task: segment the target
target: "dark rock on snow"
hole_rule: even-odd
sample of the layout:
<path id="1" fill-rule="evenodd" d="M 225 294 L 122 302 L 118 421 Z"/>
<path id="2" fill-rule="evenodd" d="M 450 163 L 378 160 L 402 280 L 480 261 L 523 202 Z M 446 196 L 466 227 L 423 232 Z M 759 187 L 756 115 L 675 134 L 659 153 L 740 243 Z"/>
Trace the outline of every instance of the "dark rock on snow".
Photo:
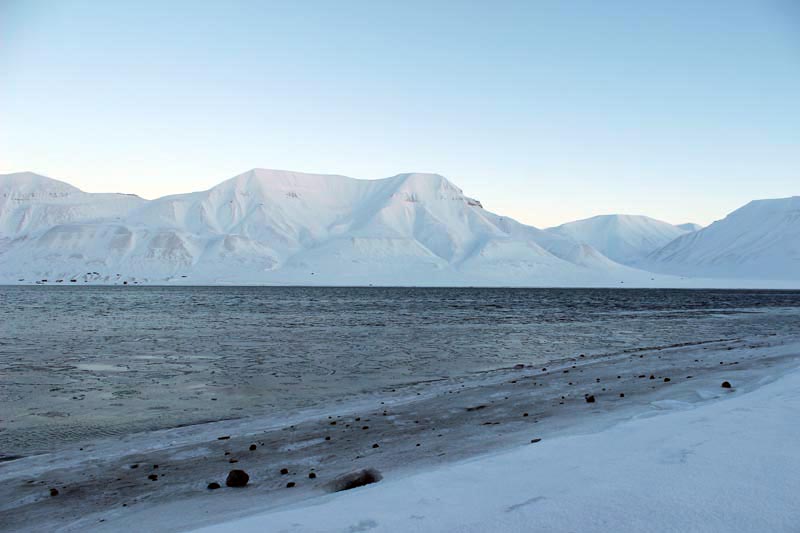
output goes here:
<path id="1" fill-rule="evenodd" d="M 336 492 L 348 490 L 359 487 L 378 482 L 383 478 L 380 472 L 374 469 L 363 469 L 339 477 L 330 483 L 329 487 L 332 492 Z"/>
<path id="2" fill-rule="evenodd" d="M 236 469 L 230 471 L 226 479 L 226 485 L 230 487 L 242 487 L 246 486 L 249 481 L 249 475 L 245 471 Z"/>

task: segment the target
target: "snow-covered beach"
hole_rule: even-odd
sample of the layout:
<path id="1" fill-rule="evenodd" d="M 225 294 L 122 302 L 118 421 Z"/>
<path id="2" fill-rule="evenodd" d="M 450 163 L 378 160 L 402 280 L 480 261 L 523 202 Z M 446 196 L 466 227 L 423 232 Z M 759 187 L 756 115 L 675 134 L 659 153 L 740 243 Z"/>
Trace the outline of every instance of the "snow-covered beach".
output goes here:
<path id="1" fill-rule="evenodd" d="M 786 334 L 638 349 L 594 358 L 568 357 L 547 368 L 505 368 L 466 379 L 421 384 L 285 419 L 229 421 L 86 443 L 78 448 L 6 462 L 0 468 L 0 523 L 4 530 L 180 531 L 225 523 L 230 531 L 341 531 L 522 530 L 713 531 L 728 528 L 744 531 L 791 531 L 797 519 L 798 456 L 792 447 L 798 436 L 797 426 L 800 353 L 800 338 Z M 384 477 L 377 484 L 331 494 L 337 477 L 357 469 L 375 469 Z M 224 487 L 226 474 L 236 467 L 251 475 L 245 488 Z M 206 488 L 213 481 L 224 486 L 219 491 Z"/>
<path id="2" fill-rule="evenodd" d="M 616 426 L 596 432 L 562 436 L 504 453 L 475 459 L 313 501 L 196 530 L 200 532 L 320 531 L 457 531 L 461 532 L 592 531 L 640 532 L 797 531 L 800 518 L 800 458 L 797 453 L 800 428 L 795 422 L 800 414 L 800 373 L 795 369 L 770 381 L 754 384 L 759 387 L 699 405 L 667 400 L 652 406 L 665 412 L 645 411 Z"/>

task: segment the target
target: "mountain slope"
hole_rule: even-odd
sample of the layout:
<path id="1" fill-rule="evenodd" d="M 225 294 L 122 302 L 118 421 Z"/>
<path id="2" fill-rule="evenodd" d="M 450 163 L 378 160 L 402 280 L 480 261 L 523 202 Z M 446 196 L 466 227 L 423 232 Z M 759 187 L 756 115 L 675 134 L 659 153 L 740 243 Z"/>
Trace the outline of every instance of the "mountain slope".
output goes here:
<path id="1" fill-rule="evenodd" d="M 673 240 L 685 234 L 688 230 L 646 216 L 624 215 L 602 215 L 567 223 L 547 230 L 547 231 L 588 244 L 612 260 L 624 264 L 634 264 L 639 260 Z"/>
<path id="2" fill-rule="evenodd" d="M 649 255 L 642 264 L 655 271 L 684 275 L 737 278 L 789 280 L 800 280 L 800 196 L 786 198 L 752 201 L 724 218 L 699 231 L 685 235 Z"/>
<path id="3" fill-rule="evenodd" d="M 380 180 L 358 180 L 347 177 L 254 169 L 205 191 L 170 196 L 151 201 L 123 195 L 97 195 L 82 192 L 66 184 L 40 177 L 0 176 L 0 190 L 11 190 L 10 197 L 24 200 L 4 206 L 0 218 L 0 279 L 9 280 L 71 279 L 108 283 L 123 281 L 162 282 L 186 279 L 196 283 L 289 283 L 450 285 L 467 284 L 516 285 L 583 284 L 616 284 L 624 280 L 650 280 L 650 274 L 618 265 L 590 246 L 567 237 L 528 226 L 487 211 L 442 176 L 431 174 L 403 174 Z"/>
<path id="4" fill-rule="evenodd" d="M 95 194 L 85 193 L 69 184 L 29 172 L 0 175 L 0 236 L 11 237 L 43 230 L 59 224 L 98 221 L 120 220 L 128 215 L 135 208 L 143 205 L 146 201 L 134 195 L 117 194 Z"/>
<path id="5" fill-rule="evenodd" d="M 693 223 L 682 223 L 684 224 L 679 224 L 675 226 L 677 227 L 686 231 L 686 232 L 690 232 L 697 231 L 703 228 L 704 227 L 699 224 Z"/>

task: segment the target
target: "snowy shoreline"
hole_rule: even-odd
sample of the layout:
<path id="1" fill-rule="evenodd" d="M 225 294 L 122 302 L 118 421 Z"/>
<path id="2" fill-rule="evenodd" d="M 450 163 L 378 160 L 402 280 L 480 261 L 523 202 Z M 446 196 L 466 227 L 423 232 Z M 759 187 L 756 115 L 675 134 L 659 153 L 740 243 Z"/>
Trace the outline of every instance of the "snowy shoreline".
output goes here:
<path id="1" fill-rule="evenodd" d="M 592 531 L 638 532 L 645 531 L 764 532 L 796 531 L 800 515 L 797 495 L 800 490 L 800 454 L 796 451 L 800 433 L 800 371 L 795 370 L 757 389 L 698 406 L 679 401 L 660 404 L 666 412 L 658 416 L 645 414 L 599 432 L 559 437 L 530 446 L 441 467 L 432 471 L 327 496 L 314 502 L 197 529 L 197 533 L 280 531 L 457 531 L 461 532 Z"/>
<path id="2" fill-rule="evenodd" d="M 768 336 L 659 348 L 646 348 L 605 357 L 565 360 L 559 367 L 499 370 L 476 381 L 460 380 L 413 390 L 407 396 L 377 396 L 354 406 L 332 405 L 327 417 L 312 412 L 283 423 L 247 420 L 166 431 L 113 442 L 90 443 L 75 450 L 0 463 L 0 530 L 122 530 L 179 531 L 268 511 L 290 520 L 293 512 L 302 514 L 308 522 L 297 531 L 325 530 L 327 512 L 291 511 L 313 503 L 325 506 L 391 494 L 394 500 L 409 487 L 403 483 L 442 483 L 471 464 L 507 464 L 491 457 L 526 456 L 530 450 L 559 450 L 556 441 L 573 438 L 600 438 L 648 415 L 685 409 L 694 412 L 713 407 L 717 399 L 745 397 L 800 364 L 800 338 Z M 426 530 L 462 527 L 457 512 L 438 516 L 455 522 L 419 522 L 392 515 L 400 509 L 329 527 L 333 531 L 372 521 L 389 530 Z M 358 468 L 375 468 L 384 474 L 383 482 L 349 493 L 328 495 L 331 479 Z M 244 489 L 206 490 L 208 482 L 223 482 L 226 472 L 239 467 L 251 474 L 251 484 Z M 450 492 L 483 490 L 494 477 L 455 485 Z M 735 384 L 732 392 L 719 387 L 723 379 Z M 233 522 L 231 528 L 258 527 L 250 523 Z M 583 395 L 592 393 L 598 400 L 589 405 Z M 58 488 L 59 496 L 49 497 L 48 488 Z M 356 514 L 334 515 L 348 520 Z M 289 480 L 297 486 L 285 488 Z"/>

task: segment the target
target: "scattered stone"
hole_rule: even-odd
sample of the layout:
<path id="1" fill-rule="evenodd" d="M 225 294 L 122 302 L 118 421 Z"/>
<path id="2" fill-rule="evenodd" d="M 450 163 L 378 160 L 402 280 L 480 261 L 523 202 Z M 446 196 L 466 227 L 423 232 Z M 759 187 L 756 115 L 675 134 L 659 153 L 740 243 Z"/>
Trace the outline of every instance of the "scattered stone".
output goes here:
<path id="1" fill-rule="evenodd" d="M 595 403 L 595 399 L 594 395 L 587 395 L 585 398 L 586 402 L 589 403 Z"/>
<path id="2" fill-rule="evenodd" d="M 374 483 L 382 480 L 382 475 L 375 469 L 363 469 L 338 477 L 329 484 L 329 489 L 333 492 L 337 492 L 344 491 Z"/>
<path id="3" fill-rule="evenodd" d="M 220 484 L 216 482 L 211 482 L 213 483 L 209 483 L 207 487 L 210 490 L 215 490 L 221 488 Z"/>
<path id="4" fill-rule="evenodd" d="M 326 436 L 324 440 L 329 441 L 331 440 L 331 437 L 330 436 Z"/>
<path id="5" fill-rule="evenodd" d="M 51 497 L 54 497 L 59 495 L 59 493 L 58 489 L 54 488 L 50 488 L 49 492 Z"/>
<path id="6" fill-rule="evenodd" d="M 238 460 L 234 458 L 230 458 L 232 459 L 229 459 L 229 463 L 238 463 Z"/>
<path id="7" fill-rule="evenodd" d="M 219 439 L 217 440 L 226 440 L 230 439 L 230 436 L 222 436 L 217 438 Z"/>
<path id="8" fill-rule="evenodd" d="M 296 486 L 296 483 L 294 482 L 288 482 L 286 485 L 287 488 L 292 488 Z"/>
<path id="9" fill-rule="evenodd" d="M 663 381 L 666 383 L 666 382 L 670 382 L 672 380 L 668 377 L 665 377 Z"/>
<path id="10" fill-rule="evenodd" d="M 287 475 L 289 472 L 290 471 L 286 468 L 282 468 L 280 471 L 280 474 L 283 475 Z"/>
<path id="11" fill-rule="evenodd" d="M 157 464 L 155 464 L 151 467 L 154 469 L 158 469 L 159 467 L 159 465 Z"/>
<path id="12" fill-rule="evenodd" d="M 721 385 L 722 389 L 723 388 L 729 389 L 733 387 L 732 386 L 729 381 L 724 381 Z"/>
<path id="13" fill-rule="evenodd" d="M 649 377 L 650 380 L 654 380 L 655 378 L 655 377 L 652 373 Z"/>
<path id="14" fill-rule="evenodd" d="M 251 451 L 255 451 L 257 449 L 257 445 L 256 444 L 252 444 L 249 446 L 249 450 Z"/>
<path id="15" fill-rule="evenodd" d="M 245 471 L 236 469 L 230 471 L 226 479 L 226 486 L 231 487 L 242 487 L 246 486 L 249 481 L 249 475 Z"/>
<path id="16" fill-rule="evenodd" d="M 152 475 L 148 475 L 148 479 L 150 479 L 152 481 L 156 481 L 158 479 L 158 475 L 156 474 L 150 474 Z"/>
<path id="17" fill-rule="evenodd" d="M 308 478 L 311 479 L 315 479 L 317 477 L 316 473 L 312 472 L 308 474 Z"/>
<path id="18" fill-rule="evenodd" d="M 526 412 L 521 416 L 526 417 L 530 416 L 528 415 L 530 414 Z"/>
<path id="19" fill-rule="evenodd" d="M 138 468 L 139 465 L 137 464 L 132 464 L 134 465 L 130 465 L 131 470 L 132 469 L 134 469 Z"/>
<path id="20" fill-rule="evenodd" d="M 469 412 L 476 411 L 478 411 L 484 409 L 488 406 L 484 405 L 477 405 L 479 406 L 469 407 L 465 409 Z"/>
<path id="21" fill-rule="evenodd" d="M 518 370 L 526 368 L 525 367 L 525 365 L 520 363 L 516 364 L 515 363 L 514 369 Z"/>
<path id="22" fill-rule="evenodd" d="M 541 441 L 543 439 L 539 438 L 538 438 L 531 439 L 530 443 L 537 443 Z"/>
<path id="23" fill-rule="evenodd" d="M 622 398 L 626 397 L 625 396 L 625 395 L 624 393 L 620 393 L 619 397 L 620 396 Z"/>
<path id="24" fill-rule="evenodd" d="M 379 448 L 379 444 L 377 443 L 373 444 L 372 447 L 373 449 L 378 448 Z"/>

